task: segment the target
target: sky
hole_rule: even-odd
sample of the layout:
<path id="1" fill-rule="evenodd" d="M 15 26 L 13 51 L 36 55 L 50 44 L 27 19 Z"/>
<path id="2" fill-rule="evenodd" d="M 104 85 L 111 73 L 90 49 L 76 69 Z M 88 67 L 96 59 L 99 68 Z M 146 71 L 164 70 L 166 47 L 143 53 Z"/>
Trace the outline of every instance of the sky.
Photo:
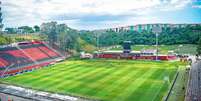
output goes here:
<path id="1" fill-rule="evenodd" d="M 102 29 L 109 28 L 124 26 L 140 24 L 153 23 L 201 23 L 201 0 L 1 0 L 2 2 L 1 6 L 2 6 L 3 19 L 4 27 L 16 27 L 28 25 L 29 26 L 40 25 L 45 22 L 56 21 L 59 23 L 66 23 L 69 27 L 81 30 L 85 29 L 86 30 Z"/>

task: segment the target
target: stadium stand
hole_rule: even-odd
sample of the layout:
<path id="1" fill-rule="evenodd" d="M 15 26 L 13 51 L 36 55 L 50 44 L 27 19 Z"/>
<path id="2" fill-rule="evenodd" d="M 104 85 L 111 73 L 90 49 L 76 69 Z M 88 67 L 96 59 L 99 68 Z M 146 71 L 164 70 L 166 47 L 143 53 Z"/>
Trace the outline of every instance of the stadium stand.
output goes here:
<path id="1" fill-rule="evenodd" d="M 24 42 L 18 43 L 14 45 L 9 45 L 11 46 L 7 47 L 0 48 L 0 77 L 4 77 L 9 75 L 13 75 L 26 71 L 34 69 L 39 67 L 48 65 L 59 60 L 65 59 L 64 58 L 61 53 L 60 53 L 55 50 L 49 48 L 44 42 L 37 41 L 33 41 L 31 42 Z"/>

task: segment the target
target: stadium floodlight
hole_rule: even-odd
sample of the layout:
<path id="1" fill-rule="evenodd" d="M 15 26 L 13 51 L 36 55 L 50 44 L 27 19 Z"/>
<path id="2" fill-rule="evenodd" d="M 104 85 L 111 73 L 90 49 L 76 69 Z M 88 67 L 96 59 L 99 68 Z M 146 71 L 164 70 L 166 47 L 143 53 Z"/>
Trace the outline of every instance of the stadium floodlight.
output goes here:
<path id="1" fill-rule="evenodd" d="M 156 37 L 156 62 L 158 59 L 158 39 L 159 33 L 163 32 L 162 31 L 161 27 L 153 27 L 152 32 L 155 33 Z"/>
<path id="2" fill-rule="evenodd" d="M 133 42 L 129 41 L 124 41 L 123 44 L 123 50 L 124 48 L 123 53 L 130 53 L 131 51 L 131 43 Z"/>

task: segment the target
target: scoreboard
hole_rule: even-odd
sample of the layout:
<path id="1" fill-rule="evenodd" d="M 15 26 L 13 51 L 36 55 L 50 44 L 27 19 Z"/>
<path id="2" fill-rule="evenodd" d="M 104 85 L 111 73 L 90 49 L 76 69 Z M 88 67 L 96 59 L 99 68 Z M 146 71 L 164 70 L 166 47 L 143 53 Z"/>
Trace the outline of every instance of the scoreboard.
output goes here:
<path id="1" fill-rule="evenodd" d="M 123 53 L 130 53 L 132 51 L 131 46 L 132 42 L 130 41 L 124 41 L 123 44 Z"/>

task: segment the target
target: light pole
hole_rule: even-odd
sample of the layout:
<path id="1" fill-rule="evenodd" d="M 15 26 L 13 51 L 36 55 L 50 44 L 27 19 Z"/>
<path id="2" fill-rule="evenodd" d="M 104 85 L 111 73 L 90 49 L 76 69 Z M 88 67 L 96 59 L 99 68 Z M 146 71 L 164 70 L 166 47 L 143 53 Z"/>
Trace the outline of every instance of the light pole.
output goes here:
<path id="1" fill-rule="evenodd" d="M 159 33 L 157 31 L 155 35 L 156 35 L 156 62 L 158 59 L 158 37 Z"/>
<path id="2" fill-rule="evenodd" d="M 97 49 L 99 52 L 99 36 L 97 32 L 96 34 L 96 41 Z"/>
<path id="3" fill-rule="evenodd" d="M 153 27 L 152 32 L 155 33 L 156 37 L 156 44 L 155 42 L 156 46 L 156 62 L 158 59 L 158 39 L 159 33 L 163 32 L 162 31 L 161 27 Z"/>

